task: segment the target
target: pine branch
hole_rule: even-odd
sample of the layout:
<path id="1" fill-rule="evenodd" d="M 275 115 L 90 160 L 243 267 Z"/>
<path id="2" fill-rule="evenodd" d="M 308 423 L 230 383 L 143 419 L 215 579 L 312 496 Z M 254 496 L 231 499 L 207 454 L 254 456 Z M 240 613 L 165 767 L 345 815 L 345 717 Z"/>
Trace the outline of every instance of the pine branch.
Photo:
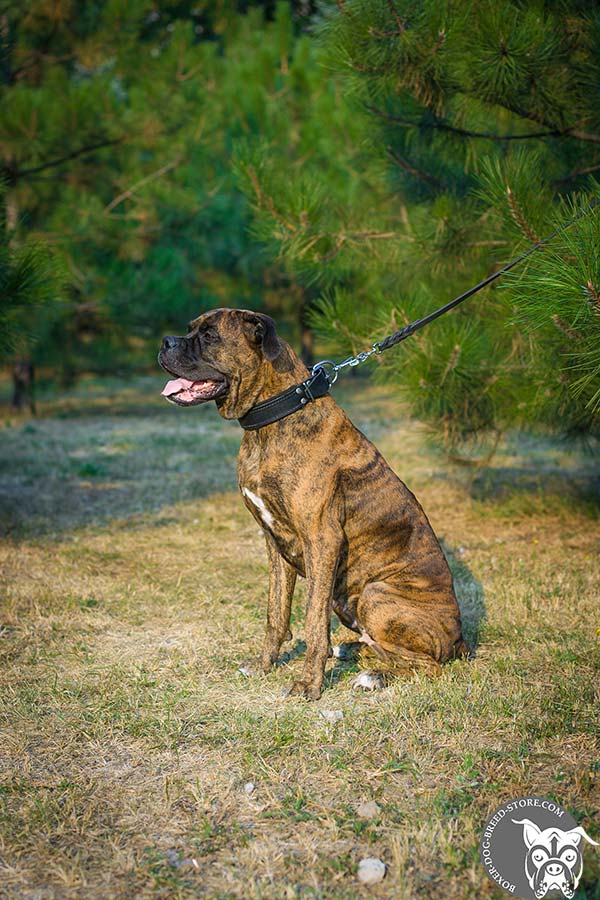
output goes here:
<path id="1" fill-rule="evenodd" d="M 406 29 L 406 23 L 402 20 L 393 0 L 387 0 L 387 4 L 396 23 L 396 27 L 394 30 L 384 31 L 375 30 L 372 26 L 367 30 L 370 35 L 379 39 L 384 39 L 390 37 L 397 37 L 402 36 Z"/>
<path id="2" fill-rule="evenodd" d="M 160 177 L 167 172 L 174 168 L 180 163 L 181 159 L 175 159 L 161 167 L 159 169 L 138 181 L 128 189 L 120 194 L 104 207 L 104 213 L 109 213 L 124 200 L 129 198 L 142 186 Z"/>
<path id="3" fill-rule="evenodd" d="M 579 130 L 574 126 L 565 129 L 559 130 L 557 136 L 570 136 L 582 141 L 586 141 L 600 143 L 600 135 Z M 550 127 L 544 118 L 519 106 L 512 106 L 501 104 L 506 109 L 522 117 L 530 120 L 550 128 Z"/>
<path id="4" fill-rule="evenodd" d="M 576 178 L 593 173 L 600 170 L 600 164 L 596 164 L 579 170 L 574 170 L 565 176 L 554 180 L 554 185 L 558 186 Z"/>
<path id="5" fill-rule="evenodd" d="M 75 58 L 75 53 L 71 53 L 60 56 L 54 56 L 50 54 L 42 52 L 37 52 L 28 58 L 19 66 L 12 71 L 10 76 L 12 84 L 18 80 L 21 75 L 42 61 L 47 64 L 52 65 L 59 65 L 66 62 L 69 62 Z"/>
<path id="6" fill-rule="evenodd" d="M 313 236 L 311 240 L 299 250 L 297 254 L 298 258 L 304 258 L 309 251 L 317 244 L 321 241 L 329 238 L 335 240 L 334 246 L 326 253 L 322 254 L 315 254 L 314 259 L 319 262 L 328 262 L 335 258 L 341 250 L 343 246 L 349 242 L 357 244 L 363 241 L 384 240 L 395 238 L 412 242 L 415 240 L 411 236 L 400 235 L 396 232 L 352 232 L 348 233 L 340 233 L 333 236 L 326 233 L 319 233 Z M 306 226 L 309 223 L 302 223 Z"/>
<path id="7" fill-rule="evenodd" d="M 334 329 L 345 336 L 349 343 L 352 354 L 355 355 L 359 352 L 359 349 L 362 345 L 363 339 L 352 333 L 350 329 L 338 319 L 333 319 L 331 323 Z"/>
<path id="8" fill-rule="evenodd" d="M 596 314 L 600 315 L 600 290 L 595 286 L 591 280 L 589 280 L 584 288 L 584 292 L 593 310 Z"/>
<path id="9" fill-rule="evenodd" d="M 446 32 L 443 28 L 439 30 L 437 39 L 434 45 L 428 50 L 424 51 L 424 55 L 430 56 L 434 56 L 440 49 L 443 45 L 445 41 L 446 37 Z"/>
<path id="10" fill-rule="evenodd" d="M 71 160 L 93 152 L 96 150 L 122 143 L 126 138 L 123 136 L 115 139 L 104 140 L 94 144 L 86 145 L 64 156 L 28 169 L 12 169 L 8 172 L 10 180 L 13 184 L 22 178 L 60 165 Z"/>
<path id="11" fill-rule="evenodd" d="M 439 384 L 440 388 L 444 383 L 447 377 L 456 367 L 460 358 L 462 350 L 461 346 L 456 343 L 440 380 Z"/>
<path id="12" fill-rule="evenodd" d="M 264 193 L 254 167 L 248 164 L 246 171 L 249 178 L 255 191 L 259 208 L 265 207 L 272 216 L 281 224 L 290 231 L 294 233 L 299 229 L 288 221 L 277 211 L 273 199 Z"/>
<path id="13" fill-rule="evenodd" d="M 579 140 L 589 142 L 600 143 L 600 135 L 593 133 L 586 132 L 578 130 L 568 129 L 565 133 L 567 136 L 571 136 Z"/>
<path id="14" fill-rule="evenodd" d="M 387 0 L 387 4 L 396 23 L 397 30 L 397 34 L 400 35 L 404 32 L 406 27 L 405 22 L 403 22 L 394 2 L 394 0 Z"/>
<path id="15" fill-rule="evenodd" d="M 584 141 L 600 143 L 600 135 L 579 130 L 571 127 L 564 129 L 548 128 L 544 131 L 522 134 L 499 135 L 494 133 L 479 132 L 461 128 L 439 120 L 432 122 L 425 122 L 415 121 L 405 117 L 393 114 L 372 105 L 366 105 L 367 109 L 377 115 L 388 120 L 393 121 L 405 127 L 416 127 L 429 130 L 443 130 L 466 137 L 499 141 L 526 140 L 550 137 L 569 137 Z M 540 117 L 530 114 L 526 110 L 504 107 L 522 117 L 540 124 L 546 124 Z M 371 71 L 365 67 L 354 66 L 360 71 Z"/>
<path id="16" fill-rule="evenodd" d="M 353 232 L 346 236 L 353 240 L 373 240 L 388 239 L 396 237 L 400 237 L 397 232 Z M 404 235 L 402 235 L 402 239 L 413 241 L 414 239 Z"/>
<path id="17" fill-rule="evenodd" d="M 557 130 L 537 132 L 528 134 L 515 134 L 501 135 L 483 132 L 477 132 L 461 128 L 439 120 L 432 122 L 421 122 L 412 120 L 402 116 L 394 115 L 373 105 L 366 105 L 367 109 L 377 115 L 388 120 L 393 121 L 406 127 L 416 127 L 431 130 L 441 130 L 467 137 L 500 141 L 536 139 L 552 136 L 563 136 L 568 133 Z"/>
<path id="18" fill-rule="evenodd" d="M 540 242 L 540 238 L 526 220 L 518 203 L 511 190 L 510 186 L 506 185 L 506 190 L 510 209 L 514 220 L 521 231 L 534 245 Z"/>
<path id="19" fill-rule="evenodd" d="M 558 314 L 552 315 L 552 320 L 558 329 L 567 336 L 573 340 L 581 340 L 582 336 L 580 332 L 570 327 Z"/>
<path id="20" fill-rule="evenodd" d="M 424 172 L 402 157 L 390 147 L 386 147 L 386 151 L 390 158 L 410 174 L 440 191 L 443 187 L 442 183 L 436 178 L 428 173 Z"/>
<path id="21" fill-rule="evenodd" d="M 354 61 L 351 61 L 350 64 L 353 69 L 363 74 L 382 74 L 386 72 L 386 68 L 382 67 L 368 66 L 360 64 Z"/>

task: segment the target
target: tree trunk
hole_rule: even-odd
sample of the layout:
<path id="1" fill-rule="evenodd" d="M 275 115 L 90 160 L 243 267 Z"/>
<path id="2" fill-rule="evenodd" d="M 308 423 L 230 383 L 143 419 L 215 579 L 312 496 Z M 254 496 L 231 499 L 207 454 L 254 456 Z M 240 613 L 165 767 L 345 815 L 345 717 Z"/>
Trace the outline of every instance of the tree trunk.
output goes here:
<path id="1" fill-rule="evenodd" d="M 13 365 L 12 371 L 13 387 L 13 394 L 11 404 L 11 409 L 16 412 L 21 412 L 27 403 L 32 415 L 36 415 L 35 396 L 34 365 L 30 359 L 17 359 Z"/>

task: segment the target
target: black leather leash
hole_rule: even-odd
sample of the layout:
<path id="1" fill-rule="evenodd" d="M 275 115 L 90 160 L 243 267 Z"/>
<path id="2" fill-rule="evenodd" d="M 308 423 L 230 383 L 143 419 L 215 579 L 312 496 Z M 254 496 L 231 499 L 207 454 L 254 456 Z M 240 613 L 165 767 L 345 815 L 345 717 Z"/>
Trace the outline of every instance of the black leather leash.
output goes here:
<path id="1" fill-rule="evenodd" d="M 359 365 L 372 355 L 381 353 L 411 336 L 418 330 L 452 309 L 497 279 L 523 261 L 600 204 L 600 198 L 596 198 L 569 220 L 527 250 L 519 256 L 460 295 L 426 316 L 407 325 L 380 341 L 374 343 L 370 349 L 359 353 L 337 364 L 329 360 L 323 360 L 313 365 L 311 376 L 301 383 L 257 404 L 238 420 L 240 425 L 247 430 L 255 430 L 278 421 L 303 408 L 309 403 L 327 394 L 337 379 L 339 371 L 346 367 Z"/>
<path id="2" fill-rule="evenodd" d="M 600 198 L 596 198 L 569 220 L 561 225 L 557 229 L 524 252 L 518 257 L 505 265 L 497 271 L 446 304 L 423 318 L 408 325 L 374 345 L 378 347 L 379 352 L 386 350 L 410 336 L 415 332 L 473 295 L 497 279 L 523 261 L 536 251 L 541 248 L 597 206 L 600 202 Z"/>

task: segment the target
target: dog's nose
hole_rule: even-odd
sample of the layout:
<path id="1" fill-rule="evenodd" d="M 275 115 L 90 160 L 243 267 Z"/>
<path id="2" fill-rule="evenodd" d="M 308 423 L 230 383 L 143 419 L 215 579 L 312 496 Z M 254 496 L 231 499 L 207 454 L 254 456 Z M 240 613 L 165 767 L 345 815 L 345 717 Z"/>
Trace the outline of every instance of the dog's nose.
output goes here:
<path id="1" fill-rule="evenodd" d="M 164 336 L 162 342 L 162 350 L 167 351 L 173 349 L 175 346 L 177 341 L 176 337 L 172 336 Z"/>
<path id="2" fill-rule="evenodd" d="M 546 870 L 551 876 L 555 877 L 561 874 L 563 868 L 560 863 L 551 863 L 546 866 Z"/>

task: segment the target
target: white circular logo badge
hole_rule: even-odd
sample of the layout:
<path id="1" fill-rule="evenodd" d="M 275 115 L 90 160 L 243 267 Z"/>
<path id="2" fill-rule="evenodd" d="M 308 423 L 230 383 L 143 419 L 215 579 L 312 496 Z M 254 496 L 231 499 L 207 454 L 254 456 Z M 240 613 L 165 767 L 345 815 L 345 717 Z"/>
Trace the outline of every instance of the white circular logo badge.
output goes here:
<path id="1" fill-rule="evenodd" d="M 485 826 L 480 843 L 480 857 L 489 877 L 507 893 L 523 900 L 554 900 L 558 898 L 573 898 L 583 871 L 583 849 L 586 842 L 597 844 L 561 805 L 552 800 L 542 797 L 523 797 L 507 802 L 493 813 Z"/>

